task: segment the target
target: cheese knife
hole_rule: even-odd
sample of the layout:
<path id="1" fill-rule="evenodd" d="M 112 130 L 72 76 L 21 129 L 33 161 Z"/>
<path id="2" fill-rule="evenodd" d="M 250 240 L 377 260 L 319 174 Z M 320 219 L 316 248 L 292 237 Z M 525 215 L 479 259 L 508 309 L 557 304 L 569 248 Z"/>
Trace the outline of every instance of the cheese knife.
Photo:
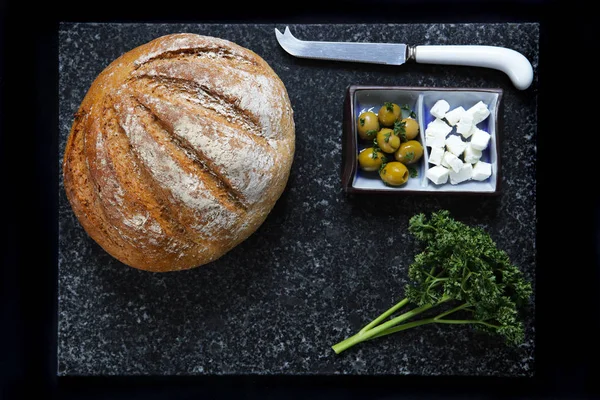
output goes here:
<path id="1" fill-rule="evenodd" d="M 296 39 L 287 26 L 282 34 L 276 27 L 275 32 L 277 40 L 283 49 L 291 55 L 302 58 L 395 65 L 401 65 L 408 61 L 429 64 L 459 65 L 492 68 L 506 73 L 516 88 L 520 90 L 526 89 L 531 85 L 533 78 L 533 68 L 528 59 L 522 54 L 512 49 L 497 46 L 479 45 L 411 45 L 396 43 L 348 42 L 311 41 Z"/>

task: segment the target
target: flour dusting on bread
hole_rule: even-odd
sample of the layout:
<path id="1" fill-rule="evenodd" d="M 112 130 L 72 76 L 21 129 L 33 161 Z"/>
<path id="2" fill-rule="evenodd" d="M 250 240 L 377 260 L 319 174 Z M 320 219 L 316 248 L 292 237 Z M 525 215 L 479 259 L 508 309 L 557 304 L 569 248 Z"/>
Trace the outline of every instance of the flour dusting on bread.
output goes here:
<path id="1" fill-rule="evenodd" d="M 66 148 L 63 166 L 67 194 L 77 216 L 90 236 L 114 257 L 135 268 L 161 272 L 193 268 L 210 262 L 222 256 L 247 238 L 262 224 L 285 188 L 293 159 L 295 144 L 293 113 L 285 86 L 267 63 L 255 53 L 227 40 L 192 34 L 174 34 L 160 37 L 123 55 L 108 66 L 93 83 L 81 105 Z M 94 202 L 77 195 L 78 191 L 96 196 Z M 73 140 L 75 129 L 85 140 Z M 88 174 L 90 178 L 73 176 L 80 173 Z M 74 187 L 76 181 L 87 188 Z"/>

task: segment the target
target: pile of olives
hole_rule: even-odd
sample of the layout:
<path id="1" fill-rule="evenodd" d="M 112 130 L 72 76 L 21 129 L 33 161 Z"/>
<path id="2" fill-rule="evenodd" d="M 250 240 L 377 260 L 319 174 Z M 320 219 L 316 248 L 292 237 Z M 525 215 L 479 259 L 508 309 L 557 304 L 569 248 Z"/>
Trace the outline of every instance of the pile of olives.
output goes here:
<path id="1" fill-rule="evenodd" d="M 422 145 L 416 138 L 419 133 L 419 126 L 414 112 L 407 106 L 400 107 L 397 103 L 385 102 L 377 112 L 365 111 L 358 116 L 357 125 L 357 131 L 359 139 L 372 145 L 362 150 L 358 156 L 358 162 L 361 169 L 365 171 L 377 171 L 384 183 L 391 186 L 400 186 L 406 183 L 410 177 L 416 176 L 416 169 L 413 165 L 422 158 L 424 150 Z M 396 161 L 387 161 L 391 159 Z"/>

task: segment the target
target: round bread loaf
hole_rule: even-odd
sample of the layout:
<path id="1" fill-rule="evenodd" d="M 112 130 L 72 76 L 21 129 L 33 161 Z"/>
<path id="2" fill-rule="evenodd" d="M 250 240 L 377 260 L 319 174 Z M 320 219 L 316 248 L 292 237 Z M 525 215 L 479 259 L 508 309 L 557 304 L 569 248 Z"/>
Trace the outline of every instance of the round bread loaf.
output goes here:
<path id="1" fill-rule="evenodd" d="M 127 52 L 114 61 L 95 79 L 76 113 L 66 147 L 63 162 L 64 187 L 74 213 L 89 236 L 111 255 L 130 267 L 159 272 L 188 269 L 206 264 L 222 256 L 254 233 L 267 217 L 286 186 L 295 150 L 295 132 L 293 113 L 285 86 L 270 66 L 254 52 L 229 41 L 212 37 L 183 33 L 163 36 Z"/>

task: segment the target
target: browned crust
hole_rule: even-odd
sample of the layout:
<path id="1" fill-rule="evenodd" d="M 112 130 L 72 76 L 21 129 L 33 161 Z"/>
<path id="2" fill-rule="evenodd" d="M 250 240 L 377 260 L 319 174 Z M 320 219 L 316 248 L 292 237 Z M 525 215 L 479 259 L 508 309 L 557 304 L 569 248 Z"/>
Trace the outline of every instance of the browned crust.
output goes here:
<path id="1" fill-rule="evenodd" d="M 82 102 L 74 119 L 63 157 L 63 174 L 65 190 L 74 212 L 86 232 L 111 255 L 126 264 L 139 269 L 162 272 L 197 267 L 219 258 L 253 233 L 264 221 L 286 185 L 294 153 L 294 127 L 292 111 L 284 85 L 264 60 L 250 50 L 220 39 L 188 34 L 163 36 L 130 51 L 115 60 L 95 79 Z M 237 131 L 241 137 L 251 138 L 254 151 L 271 158 L 273 167 L 262 172 L 270 180 L 259 200 L 253 201 L 232 181 L 227 167 L 217 163 L 175 131 L 173 124 L 184 113 L 198 125 L 210 119 Z M 241 71 L 267 77 L 279 95 L 270 107 L 280 108 L 281 117 L 274 128 L 277 134 L 269 140 L 261 136 L 261 119 L 239 105 L 239 99 L 226 96 L 214 85 L 209 73 L 219 74 L 219 68 L 237 68 Z M 154 147 L 174 162 L 179 172 L 201 182 L 203 190 L 192 193 L 202 205 L 202 196 L 208 196 L 212 205 L 203 212 L 201 208 L 191 208 L 178 191 L 157 182 L 152 172 L 154 166 L 146 164 L 129 138 L 125 120 L 131 120 L 130 110 L 134 110 L 136 129 L 144 129 L 144 140 L 154 140 Z M 190 73 L 205 73 L 208 77 L 208 86 L 197 85 Z M 187 101 L 185 96 L 206 96 L 203 105 Z M 207 225 L 219 222 L 223 218 L 223 229 L 214 231 L 204 230 Z M 168 107 L 160 113 L 153 105 L 160 100 Z M 241 144 L 230 138 L 232 148 Z M 233 78 L 232 85 L 240 83 Z"/>

